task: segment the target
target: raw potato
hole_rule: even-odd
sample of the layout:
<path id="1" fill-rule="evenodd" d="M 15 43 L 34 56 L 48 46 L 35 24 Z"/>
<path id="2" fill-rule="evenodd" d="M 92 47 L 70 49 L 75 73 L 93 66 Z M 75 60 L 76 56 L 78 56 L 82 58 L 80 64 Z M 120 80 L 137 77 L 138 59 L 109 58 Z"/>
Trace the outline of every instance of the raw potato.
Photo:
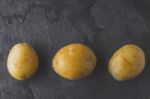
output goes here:
<path id="1" fill-rule="evenodd" d="M 38 64 L 39 62 L 38 57 L 35 51 L 29 44 L 25 43 L 18 43 L 20 44 L 16 44 L 11 50 L 8 57 L 7 63 L 7 67 L 9 72 L 12 76 L 13 77 L 18 80 L 25 80 L 33 76 L 36 72 L 38 68 Z"/>
<path id="2" fill-rule="evenodd" d="M 124 46 L 117 50 L 113 55 L 109 62 L 109 67 L 108 65 L 109 71 L 113 77 L 115 79 L 119 81 L 122 81 L 131 79 L 136 77 L 144 70 L 145 64 L 145 56 L 143 50 L 139 47 L 135 45 L 131 44 L 128 44 Z"/>
<path id="3" fill-rule="evenodd" d="M 72 80 L 76 80 L 84 78 L 88 76 L 92 73 L 95 68 L 96 64 L 96 57 L 94 53 L 93 53 L 91 49 L 84 45 L 83 44 L 75 43 L 76 44 L 71 44 L 64 47 L 58 51 L 54 58 L 52 63 L 54 71 L 59 75 L 67 79 Z"/>

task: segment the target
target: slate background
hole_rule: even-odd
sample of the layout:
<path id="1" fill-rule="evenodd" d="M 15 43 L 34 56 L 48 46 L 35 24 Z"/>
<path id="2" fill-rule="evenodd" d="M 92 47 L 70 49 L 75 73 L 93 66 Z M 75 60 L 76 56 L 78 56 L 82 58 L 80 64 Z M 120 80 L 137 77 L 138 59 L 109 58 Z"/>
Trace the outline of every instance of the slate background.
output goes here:
<path id="1" fill-rule="evenodd" d="M 150 99 L 150 54 L 150 30 L 150 0 L 0 0 L 0 99 Z M 53 57 L 57 50 L 67 44 L 73 43 L 74 42 L 78 42 L 83 43 L 91 47 L 96 54 L 98 59 L 97 67 L 93 74 L 89 77 L 85 79 L 77 81 L 69 81 L 64 79 L 60 77 L 52 70 L 51 65 L 51 61 Z M 117 49 L 123 45 L 128 43 L 132 43 L 137 44 L 142 47 L 145 51 L 147 59 L 147 63 L 146 67 L 144 71 L 140 76 L 135 79 L 127 81 L 122 82 L 118 82 L 113 79 L 110 75 L 107 70 L 107 63 L 113 52 Z M 10 49 L 13 45 L 20 42 L 28 42 L 36 49 L 40 59 L 40 67 L 38 73 L 32 78 L 26 81 L 21 82 L 14 79 L 9 75 L 6 66 L 7 56 Z"/>

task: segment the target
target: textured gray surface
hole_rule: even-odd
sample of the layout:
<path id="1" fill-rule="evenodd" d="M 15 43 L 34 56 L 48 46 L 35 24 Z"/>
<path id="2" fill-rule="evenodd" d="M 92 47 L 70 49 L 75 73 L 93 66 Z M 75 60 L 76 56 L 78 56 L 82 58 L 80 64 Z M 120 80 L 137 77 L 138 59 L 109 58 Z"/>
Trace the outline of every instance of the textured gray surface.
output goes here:
<path id="1" fill-rule="evenodd" d="M 148 0 L 0 0 L 0 99 L 150 99 L 150 61 L 150 30 L 150 1 Z M 53 57 L 57 50 L 63 46 L 73 42 L 80 42 L 85 44 L 91 47 L 97 55 L 98 61 L 96 69 L 93 74 L 89 77 L 85 79 L 77 81 L 69 81 L 64 79 L 60 77 L 52 70 L 51 65 L 51 61 Z M 123 82 L 118 82 L 113 79 L 109 74 L 107 70 L 107 62 L 114 51 L 118 48 L 127 43 L 134 43 L 140 45 L 145 51 L 147 59 L 147 64 L 144 72 L 138 78 L 131 80 Z M 7 56 L 9 51 L 12 46 L 19 42 L 27 42 L 31 44 L 37 51 L 40 58 L 40 67 L 38 73 L 32 78 L 26 81 L 21 82 L 13 79 L 8 73 L 6 65 Z"/>

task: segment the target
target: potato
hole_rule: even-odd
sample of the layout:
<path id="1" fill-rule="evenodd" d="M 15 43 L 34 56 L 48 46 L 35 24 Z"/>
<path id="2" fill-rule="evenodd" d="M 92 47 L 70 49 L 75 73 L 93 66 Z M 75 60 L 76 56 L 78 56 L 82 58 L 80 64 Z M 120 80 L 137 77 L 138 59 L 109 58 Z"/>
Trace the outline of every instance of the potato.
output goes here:
<path id="1" fill-rule="evenodd" d="M 119 81 L 122 81 L 131 79 L 136 77 L 144 70 L 145 64 L 145 55 L 142 49 L 136 45 L 132 44 L 128 44 L 124 46 L 117 50 L 113 55 L 109 62 L 108 68 L 110 73 L 113 77 L 115 79 Z"/>
<path id="2" fill-rule="evenodd" d="M 64 47 L 58 51 L 56 55 L 55 55 L 53 60 L 52 63 L 53 68 L 56 73 L 61 76 L 67 79 L 72 80 L 78 80 L 86 77 L 90 75 L 93 71 L 96 65 L 96 57 L 94 53 L 93 53 L 91 49 L 86 46 L 82 44 L 76 43 L 72 44 L 71 44 Z"/>
<path id="3" fill-rule="evenodd" d="M 38 68 L 38 64 L 39 62 L 38 57 L 35 51 L 29 44 L 25 43 L 18 43 L 20 44 L 16 44 L 11 50 L 8 56 L 7 65 L 8 70 L 12 77 L 13 77 L 18 80 L 25 80 L 33 76 L 36 72 Z"/>

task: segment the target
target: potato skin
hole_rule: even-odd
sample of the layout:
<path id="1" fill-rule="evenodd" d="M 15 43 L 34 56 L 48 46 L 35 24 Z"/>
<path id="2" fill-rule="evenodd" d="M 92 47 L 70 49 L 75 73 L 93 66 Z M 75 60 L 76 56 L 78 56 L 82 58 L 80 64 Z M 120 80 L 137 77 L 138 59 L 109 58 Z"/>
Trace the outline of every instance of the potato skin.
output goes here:
<path id="1" fill-rule="evenodd" d="M 119 81 L 122 81 L 131 79 L 136 77 L 144 70 L 145 64 L 145 55 L 142 49 L 136 45 L 132 44 L 128 44 L 124 46 L 117 50 L 113 55 L 109 62 L 108 68 L 110 73 L 113 77 L 115 79 Z"/>
<path id="2" fill-rule="evenodd" d="M 59 50 L 54 57 L 53 62 L 52 60 L 52 65 L 55 72 L 62 77 L 70 80 L 78 80 L 84 78 L 88 76 L 94 71 L 96 64 L 96 57 L 94 53 L 93 53 L 91 49 L 84 45 L 79 43 L 73 43 L 75 44 L 71 44 L 64 47 Z"/>
<path id="3" fill-rule="evenodd" d="M 8 70 L 11 76 L 16 79 L 19 80 L 25 80 L 33 76 L 36 72 L 38 68 L 39 60 L 37 55 L 35 51 L 29 44 L 25 43 L 18 43 L 20 44 L 16 44 L 11 50 L 8 56 L 7 65 Z"/>

